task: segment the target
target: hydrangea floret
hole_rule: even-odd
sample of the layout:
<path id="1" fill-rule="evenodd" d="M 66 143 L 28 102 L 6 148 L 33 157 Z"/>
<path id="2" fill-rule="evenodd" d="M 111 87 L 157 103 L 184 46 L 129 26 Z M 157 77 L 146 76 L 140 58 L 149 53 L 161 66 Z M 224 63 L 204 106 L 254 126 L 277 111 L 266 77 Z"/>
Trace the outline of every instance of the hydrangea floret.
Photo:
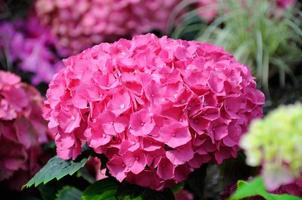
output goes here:
<path id="1" fill-rule="evenodd" d="M 131 40 L 122 39 L 111 44 L 105 43 L 95 46 L 65 60 L 65 68 L 58 73 L 51 82 L 48 89 L 44 115 L 49 122 L 49 127 L 53 132 L 57 146 L 57 154 L 64 159 L 75 159 L 79 154 L 83 145 L 86 144 L 99 154 L 103 154 L 108 160 L 107 167 L 111 175 L 120 181 L 126 180 L 132 183 L 158 190 L 184 180 L 190 172 L 204 164 L 213 161 L 221 163 L 228 158 L 236 156 L 240 137 L 246 130 L 251 120 L 262 116 L 262 109 L 264 102 L 264 94 L 258 90 L 254 79 L 247 67 L 237 62 L 234 57 L 218 47 L 204 43 L 171 39 L 166 37 L 159 38 L 152 34 L 136 36 Z"/>

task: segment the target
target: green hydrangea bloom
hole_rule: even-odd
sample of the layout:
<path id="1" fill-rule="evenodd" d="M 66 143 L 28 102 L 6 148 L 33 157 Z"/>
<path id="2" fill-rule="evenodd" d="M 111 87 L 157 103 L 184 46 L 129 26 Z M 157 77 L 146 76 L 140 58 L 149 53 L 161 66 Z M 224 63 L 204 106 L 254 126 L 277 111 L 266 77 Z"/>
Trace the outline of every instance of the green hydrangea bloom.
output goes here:
<path id="1" fill-rule="evenodd" d="M 302 104 L 298 103 L 294 105 L 281 106 L 267 115 L 264 119 L 259 119 L 252 122 L 248 133 L 241 139 L 240 146 L 244 149 L 247 156 L 247 163 L 252 166 L 257 166 L 262 165 L 262 174 L 268 189 L 275 189 L 281 185 L 289 183 L 295 179 L 300 179 L 302 171 Z"/>

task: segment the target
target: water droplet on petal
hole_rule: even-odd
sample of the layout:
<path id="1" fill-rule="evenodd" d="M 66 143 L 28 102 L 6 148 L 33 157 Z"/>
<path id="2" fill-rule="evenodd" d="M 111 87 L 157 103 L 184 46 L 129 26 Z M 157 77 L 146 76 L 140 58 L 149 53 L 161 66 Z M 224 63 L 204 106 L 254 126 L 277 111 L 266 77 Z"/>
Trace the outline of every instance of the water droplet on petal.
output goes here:
<path id="1" fill-rule="evenodd" d="M 121 104 L 120 107 L 120 109 L 124 109 L 125 108 L 125 104 Z"/>

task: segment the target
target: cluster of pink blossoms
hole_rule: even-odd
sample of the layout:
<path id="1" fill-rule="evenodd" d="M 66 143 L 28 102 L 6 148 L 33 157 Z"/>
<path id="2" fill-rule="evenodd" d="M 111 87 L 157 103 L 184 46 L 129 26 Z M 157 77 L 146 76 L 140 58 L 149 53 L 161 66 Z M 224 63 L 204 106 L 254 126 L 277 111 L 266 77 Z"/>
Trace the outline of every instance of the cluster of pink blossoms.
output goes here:
<path id="1" fill-rule="evenodd" d="M 22 70 L 28 72 L 33 73 L 32 84 L 39 84 L 40 82 L 44 82 L 48 83 L 52 77 L 58 70 L 63 64 L 59 61 L 58 55 L 53 51 L 54 49 L 55 39 L 51 35 L 48 29 L 44 27 L 40 24 L 38 19 L 34 16 L 30 16 L 25 20 L 18 20 L 10 22 L 4 22 L 0 24 L 0 48 L 2 48 L 9 63 L 13 65 L 17 65 Z"/>
<path id="2" fill-rule="evenodd" d="M 47 142 L 47 125 L 42 116 L 42 107 L 43 103 L 42 98 L 37 90 L 30 86 L 20 82 L 20 78 L 17 76 L 8 72 L 0 71 L 0 158 L 0 181 L 7 181 L 10 186 L 18 190 L 41 166 L 40 164 L 42 152 L 40 144 Z"/>
<path id="3" fill-rule="evenodd" d="M 40 18 L 45 24 L 49 25 L 52 31 L 59 39 L 59 45 L 67 49 L 72 53 L 77 53 L 86 48 L 104 41 L 113 41 L 122 36 L 129 36 L 149 32 L 156 29 L 166 33 L 168 27 L 169 15 L 180 0 L 95 0 L 66 0 L 62 1 L 44 0 L 37 0 L 35 7 Z"/>
<path id="4" fill-rule="evenodd" d="M 132 183 L 158 190 L 184 180 L 189 173 L 203 164 L 212 161 L 222 163 L 224 159 L 236 156 L 240 136 L 245 132 L 251 120 L 262 115 L 262 107 L 264 103 L 264 94 L 256 89 L 256 84 L 248 68 L 238 62 L 229 54 L 225 52 L 220 48 L 204 43 L 170 39 L 166 37 L 158 38 L 152 34 L 136 36 L 131 40 L 122 39 L 112 44 L 103 43 L 69 58 L 64 61 L 66 67 L 57 74 L 51 82 L 48 90 L 44 116 L 49 122 L 49 127 L 54 135 L 57 146 L 57 153 L 63 159 L 74 159 L 79 155 L 82 145 L 86 144 L 97 153 L 105 155 L 108 159 L 107 167 L 111 175 L 120 181 L 126 180 Z"/>

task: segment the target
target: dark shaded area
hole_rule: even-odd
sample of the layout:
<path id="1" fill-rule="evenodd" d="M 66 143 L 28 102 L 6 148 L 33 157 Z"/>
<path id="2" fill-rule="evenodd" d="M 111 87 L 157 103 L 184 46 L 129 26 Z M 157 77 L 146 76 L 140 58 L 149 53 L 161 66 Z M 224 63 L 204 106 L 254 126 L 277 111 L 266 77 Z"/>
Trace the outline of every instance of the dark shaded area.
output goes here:
<path id="1" fill-rule="evenodd" d="M 268 95 L 267 93 L 267 99 L 268 101 L 265 108 L 265 112 L 267 112 L 272 109 L 277 107 L 278 105 L 285 104 L 291 104 L 299 101 L 302 102 L 302 63 L 295 67 L 293 74 L 295 75 L 294 79 L 291 77 L 287 76 L 286 78 L 287 82 L 285 86 L 283 87 L 280 86 L 279 81 L 277 76 L 273 77 L 270 81 L 270 90 Z"/>
<path id="2" fill-rule="evenodd" d="M 2 19 L 6 19 L 21 18 L 26 16 L 28 9 L 30 9 L 31 6 L 33 1 L 31 0 L 0 0 L 0 20 Z"/>

